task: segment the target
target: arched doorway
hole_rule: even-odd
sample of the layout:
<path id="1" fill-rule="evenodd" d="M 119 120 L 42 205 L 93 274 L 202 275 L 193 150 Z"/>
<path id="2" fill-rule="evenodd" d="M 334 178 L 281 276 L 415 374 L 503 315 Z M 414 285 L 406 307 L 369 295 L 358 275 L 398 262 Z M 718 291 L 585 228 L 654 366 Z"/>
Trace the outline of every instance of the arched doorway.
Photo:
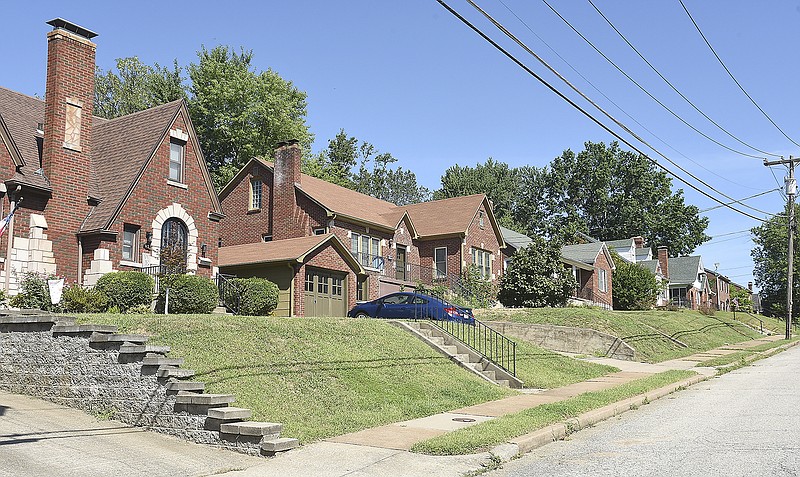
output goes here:
<path id="1" fill-rule="evenodd" d="M 177 273 L 186 273 L 187 263 L 188 230 L 186 224 L 181 220 L 173 217 L 166 220 L 161 228 L 160 263 L 162 269 L 162 273 L 172 274 Z"/>

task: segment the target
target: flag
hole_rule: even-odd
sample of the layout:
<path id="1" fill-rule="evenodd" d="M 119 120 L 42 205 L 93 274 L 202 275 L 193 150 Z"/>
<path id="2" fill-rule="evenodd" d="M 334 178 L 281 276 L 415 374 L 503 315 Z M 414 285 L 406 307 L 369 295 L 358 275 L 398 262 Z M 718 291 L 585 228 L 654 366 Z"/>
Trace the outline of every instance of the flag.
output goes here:
<path id="1" fill-rule="evenodd" d="M 0 222 L 0 237 L 4 233 L 13 217 L 13 216 L 19 205 L 19 201 L 15 203 L 13 208 L 9 214 L 4 218 Z"/>

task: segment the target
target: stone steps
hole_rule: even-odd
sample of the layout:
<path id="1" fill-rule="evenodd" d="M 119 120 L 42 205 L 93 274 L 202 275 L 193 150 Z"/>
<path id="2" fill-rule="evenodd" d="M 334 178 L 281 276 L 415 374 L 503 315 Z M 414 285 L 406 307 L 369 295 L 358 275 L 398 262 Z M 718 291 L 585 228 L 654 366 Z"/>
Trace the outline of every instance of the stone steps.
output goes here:
<path id="1" fill-rule="evenodd" d="M 145 335 L 135 334 L 104 333 L 95 332 L 89 337 L 90 343 L 117 343 L 124 344 L 125 342 L 129 342 L 137 344 L 143 344 L 148 341 L 149 337 Z"/>

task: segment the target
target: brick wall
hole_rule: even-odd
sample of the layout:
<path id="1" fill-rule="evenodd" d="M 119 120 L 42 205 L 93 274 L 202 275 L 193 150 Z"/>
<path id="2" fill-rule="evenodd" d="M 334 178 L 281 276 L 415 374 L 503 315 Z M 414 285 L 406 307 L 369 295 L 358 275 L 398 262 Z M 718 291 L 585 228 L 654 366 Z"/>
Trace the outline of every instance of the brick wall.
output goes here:
<path id="1" fill-rule="evenodd" d="M 231 185 L 224 197 L 221 197 L 222 208 L 226 216 L 220 223 L 220 235 L 224 246 L 261 242 L 263 235 L 272 234 L 273 192 L 272 182 L 273 176 L 271 171 L 256 162 L 251 162 L 246 172 L 238 177 L 235 183 Z M 250 185 L 253 178 L 259 178 L 262 182 L 262 209 L 250 210 Z"/>
<path id="2" fill-rule="evenodd" d="M 593 280 L 593 292 L 595 297 L 595 301 L 607 304 L 611 307 L 613 303 L 612 278 L 613 273 L 612 269 L 612 265 L 607 258 L 605 254 L 601 252 L 598 256 L 594 265 L 595 270 Z M 606 283 L 607 289 L 605 292 L 601 291 L 599 286 L 600 274 L 599 270 L 606 270 Z"/>
<path id="3" fill-rule="evenodd" d="M 295 189 L 295 184 L 300 182 L 301 149 L 297 141 L 290 141 L 279 146 L 275 152 L 273 188 L 273 202 L 274 210 L 272 231 L 274 240 L 304 236 L 301 230 L 297 230 L 296 223 L 297 203 Z"/>
<path id="4" fill-rule="evenodd" d="M 430 283 L 434 275 L 434 254 L 436 248 L 443 247 L 447 247 L 447 276 L 457 276 L 461 274 L 462 252 L 462 241 L 461 237 L 451 237 L 433 240 L 419 241 L 418 246 L 420 261 L 421 272 L 424 276 L 420 279 L 425 283 Z"/>
<path id="5" fill-rule="evenodd" d="M 498 281 L 502 272 L 502 253 L 500 249 L 500 240 L 497 236 L 486 211 L 485 206 L 481 206 L 467 229 L 467 236 L 465 237 L 464 258 L 466 265 L 472 264 L 472 257 L 471 248 L 476 248 L 487 251 L 491 253 L 491 271 L 493 281 Z M 480 214 L 483 213 L 483 226 L 480 225 Z"/>

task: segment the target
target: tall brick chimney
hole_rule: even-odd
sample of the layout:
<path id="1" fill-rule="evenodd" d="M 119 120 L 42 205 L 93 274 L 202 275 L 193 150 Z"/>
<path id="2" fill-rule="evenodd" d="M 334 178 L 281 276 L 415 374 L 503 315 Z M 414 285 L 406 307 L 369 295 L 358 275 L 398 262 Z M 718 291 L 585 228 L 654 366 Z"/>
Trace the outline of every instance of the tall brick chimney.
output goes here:
<path id="1" fill-rule="evenodd" d="M 635 236 L 637 237 L 633 237 L 634 245 L 635 243 L 635 248 L 639 249 L 644 247 L 644 238 L 641 236 Z"/>
<path id="2" fill-rule="evenodd" d="M 659 246 L 657 250 L 658 260 L 662 270 L 662 274 L 663 274 L 665 278 L 669 278 L 668 263 L 669 259 L 668 258 L 668 248 L 665 246 Z"/>
<path id="3" fill-rule="evenodd" d="M 272 227 L 273 240 L 300 237 L 304 235 L 304 231 L 295 226 L 295 215 L 297 207 L 295 188 L 295 183 L 299 184 L 301 180 L 301 149 L 296 139 L 279 143 L 275 153 L 273 195 L 273 201 L 274 205 L 272 213 L 273 222 Z"/>
<path id="4" fill-rule="evenodd" d="M 90 158 L 92 142 L 92 131 L 96 46 L 91 40 L 96 33 L 62 19 L 58 18 L 47 23 L 55 28 L 47 34 L 48 48 L 42 168 L 52 187 L 52 195 L 45 208 L 45 216 L 48 223 L 48 237 L 53 243 L 53 251 L 56 258 L 57 273 L 70 279 L 77 279 L 78 244 L 76 235 L 89 210 L 87 202 L 91 167 Z"/>

